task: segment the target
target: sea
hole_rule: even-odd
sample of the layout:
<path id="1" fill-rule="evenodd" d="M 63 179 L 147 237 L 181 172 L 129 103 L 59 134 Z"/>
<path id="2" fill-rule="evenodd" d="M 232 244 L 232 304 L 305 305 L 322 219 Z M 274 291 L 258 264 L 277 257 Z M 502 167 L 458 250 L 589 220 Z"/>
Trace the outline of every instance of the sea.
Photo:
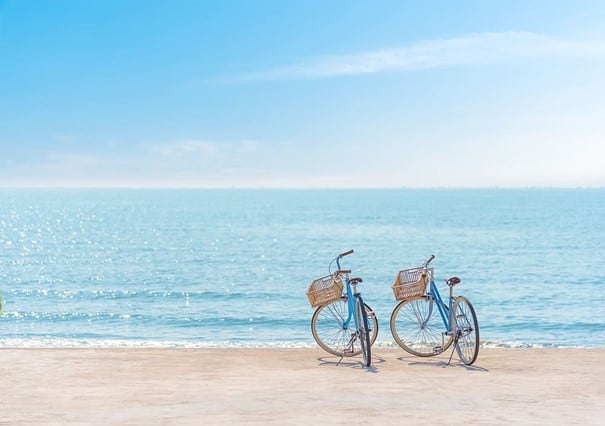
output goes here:
<path id="1" fill-rule="evenodd" d="M 313 312 L 305 293 L 310 281 L 328 274 L 329 263 L 337 254 L 353 248 L 354 252 L 341 263 L 364 281 L 359 287 L 366 303 L 374 309 L 379 321 L 378 347 L 395 347 L 388 323 L 396 303 L 390 286 L 399 270 L 415 267 L 433 253 L 436 282 L 445 293 L 444 279 L 456 275 L 462 280 L 454 292 L 468 297 L 476 308 L 482 347 L 605 347 L 605 189 L 359 189 L 335 190 L 209 189 L 0 189 L 0 289 L 2 296 L 0 347 L 165 347 L 188 348 L 233 347 L 288 348 L 316 347 L 309 327 Z"/>

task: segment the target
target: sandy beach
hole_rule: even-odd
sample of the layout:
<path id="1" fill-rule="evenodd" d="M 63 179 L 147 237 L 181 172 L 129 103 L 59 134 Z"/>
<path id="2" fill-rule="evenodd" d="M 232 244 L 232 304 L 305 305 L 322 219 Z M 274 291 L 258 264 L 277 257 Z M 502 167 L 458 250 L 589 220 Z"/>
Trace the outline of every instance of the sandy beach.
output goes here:
<path id="1" fill-rule="evenodd" d="M 373 366 L 369 369 L 362 368 L 359 357 L 340 360 L 316 349 L 0 349 L 3 394 L 0 404 L 0 424 L 58 423 L 129 424 L 400 424 L 415 422 L 447 424 L 602 424 L 605 407 L 605 349 L 483 349 L 476 364 L 470 368 L 460 364 L 455 356 L 450 366 L 445 356 L 424 359 L 409 356 L 401 350 L 375 348 Z"/>

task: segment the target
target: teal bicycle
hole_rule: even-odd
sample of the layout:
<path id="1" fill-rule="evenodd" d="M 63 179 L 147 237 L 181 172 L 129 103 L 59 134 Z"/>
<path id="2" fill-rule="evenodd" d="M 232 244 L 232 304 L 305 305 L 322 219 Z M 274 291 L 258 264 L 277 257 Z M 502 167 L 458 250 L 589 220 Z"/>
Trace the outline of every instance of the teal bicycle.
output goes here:
<path id="1" fill-rule="evenodd" d="M 311 322 L 312 335 L 319 346 L 329 353 L 343 358 L 363 354 L 364 366 L 371 366 L 371 346 L 375 342 L 378 332 L 378 322 L 372 309 L 364 303 L 361 295 L 357 289 L 357 285 L 363 281 L 361 278 L 351 277 L 351 269 L 341 269 L 340 260 L 344 257 L 353 253 L 353 249 L 340 254 L 329 263 L 329 275 L 314 280 L 309 286 L 306 293 L 312 307 L 316 307 Z M 335 263 L 336 269 L 331 271 Z"/>
<path id="2" fill-rule="evenodd" d="M 460 281 L 459 277 L 451 277 L 446 280 L 449 290 L 449 297 L 444 302 L 434 282 L 434 269 L 427 266 L 436 257 L 432 255 L 419 267 L 400 271 L 392 287 L 396 299 L 401 301 L 393 310 L 390 321 L 391 332 L 397 344 L 406 351 L 414 356 L 427 357 L 438 355 L 446 351 L 453 343 L 460 360 L 467 365 L 471 365 L 476 361 L 479 350 L 479 327 L 475 311 L 470 301 L 464 296 L 453 296 L 453 289 Z"/>

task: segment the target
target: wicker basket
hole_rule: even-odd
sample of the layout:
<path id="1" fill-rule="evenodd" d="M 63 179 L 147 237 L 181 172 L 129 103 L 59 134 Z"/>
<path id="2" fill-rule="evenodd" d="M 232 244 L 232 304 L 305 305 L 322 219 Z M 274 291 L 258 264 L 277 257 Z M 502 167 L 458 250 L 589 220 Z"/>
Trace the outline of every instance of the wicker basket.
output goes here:
<path id="1" fill-rule="evenodd" d="M 396 300 L 403 300 L 421 296 L 425 293 L 428 282 L 433 276 L 433 268 L 423 269 L 425 268 L 413 268 L 411 269 L 401 270 L 397 275 L 393 284 L 392 285 L 394 296 Z"/>
<path id="2" fill-rule="evenodd" d="M 340 299 L 342 295 L 343 285 L 341 278 L 337 275 L 330 275 L 314 280 L 307 288 L 306 294 L 312 307 L 316 307 Z"/>

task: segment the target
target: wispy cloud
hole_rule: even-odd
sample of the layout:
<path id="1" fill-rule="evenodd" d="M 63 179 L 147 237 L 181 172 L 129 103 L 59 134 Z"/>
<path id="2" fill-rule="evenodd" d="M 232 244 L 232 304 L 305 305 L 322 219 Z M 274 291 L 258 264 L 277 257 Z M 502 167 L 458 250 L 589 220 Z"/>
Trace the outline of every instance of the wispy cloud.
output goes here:
<path id="1" fill-rule="evenodd" d="M 520 57 L 559 56 L 564 55 L 605 55 L 605 42 L 586 42 L 563 40 L 528 32 L 503 32 L 501 33 L 482 33 L 456 38 L 423 41 L 398 48 L 392 48 L 348 54 L 323 56 L 304 60 L 299 63 L 243 74 L 238 79 L 244 81 L 314 79 L 339 76 L 368 74 L 384 72 L 409 71 L 460 65 L 485 64 Z"/>
<path id="2" fill-rule="evenodd" d="M 189 140 L 182 140 L 180 141 L 172 142 L 153 146 L 151 149 L 152 154 L 157 154 L 166 157 L 198 155 L 203 156 L 212 155 L 217 152 L 218 147 L 217 144 L 209 141 Z"/>
<path id="3" fill-rule="evenodd" d="M 169 142 L 152 146 L 150 149 L 152 155 L 161 157 L 165 160 L 170 159 L 189 159 L 193 161 L 204 159 L 231 158 L 235 155 L 244 155 L 256 152 L 262 148 L 262 144 L 258 142 L 250 140 L 245 140 L 233 142 L 220 142 L 204 140 L 190 140 L 188 139 Z"/>

